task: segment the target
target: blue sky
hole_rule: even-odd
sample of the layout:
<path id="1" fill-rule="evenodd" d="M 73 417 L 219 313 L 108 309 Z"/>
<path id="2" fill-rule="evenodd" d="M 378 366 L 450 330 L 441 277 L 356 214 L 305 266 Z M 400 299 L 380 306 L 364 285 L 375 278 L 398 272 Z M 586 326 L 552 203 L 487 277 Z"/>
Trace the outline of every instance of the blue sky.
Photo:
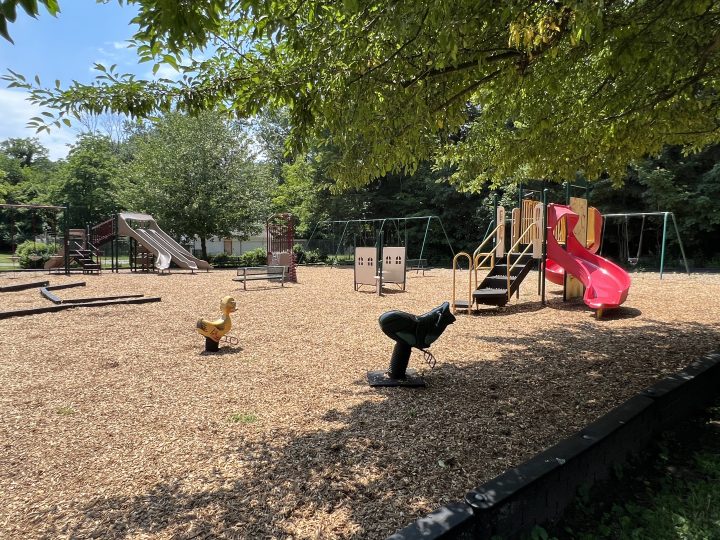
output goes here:
<path id="1" fill-rule="evenodd" d="M 152 63 L 138 64 L 135 50 L 126 48 L 125 41 L 133 36 L 136 26 L 128 24 L 137 11 L 134 7 L 120 6 L 115 1 L 104 4 L 96 4 L 94 0 L 60 0 L 61 13 L 55 18 L 43 11 L 37 20 L 29 17 L 19 8 L 17 22 L 8 26 L 15 45 L 0 38 L 0 72 L 5 74 L 9 68 L 30 78 L 37 74 L 45 85 L 53 85 L 58 78 L 65 87 L 73 80 L 89 83 L 94 77 L 93 65 L 98 62 L 108 65 L 117 64 L 119 72 L 131 72 L 145 78 L 151 78 Z M 35 137 L 34 130 L 24 127 L 29 118 L 38 114 L 39 110 L 25 100 L 26 93 L 17 89 L 7 89 L 5 84 L 0 84 L 0 141 L 10 137 Z M 67 155 L 68 144 L 73 142 L 77 134 L 76 129 L 63 127 L 38 136 L 43 144 L 50 149 L 51 158 L 57 159 Z M 157 76 L 173 75 L 161 69 Z"/>

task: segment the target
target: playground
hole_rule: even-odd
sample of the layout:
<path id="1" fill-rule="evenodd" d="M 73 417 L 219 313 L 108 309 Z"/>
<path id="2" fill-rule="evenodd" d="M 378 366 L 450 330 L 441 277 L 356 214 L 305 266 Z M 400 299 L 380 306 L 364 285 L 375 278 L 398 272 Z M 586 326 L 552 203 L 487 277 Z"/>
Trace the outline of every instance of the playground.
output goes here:
<path id="1" fill-rule="evenodd" d="M 383 538 L 442 504 L 462 499 L 467 491 L 570 434 L 659 379 L 720 344 L 720 275 L 632 273 L 632 287 L 625 303 L 598 319 L 580 298 L 563 303 L 561 286 L 548 282 L 544 307 L 537 293 L 538 275 L 533 269 L 504 308 L 461 314 L 431 348 L 439 363 L 431 372 L 415 350 L 409 366 L 424 372 L 427 389 L 369 388 L 365 373 L 387 367 L 394 343 L 378 328 L 378 316 L 391 309 L 421 314 L 451 298 L 452 270 L 408 271 L 405 290 L 390 286 L 381 297 L 371 290 L 354 292 L 352 268 L 299 267 L 297 283 L 252 282 L 243 290 L 234 270 L 156 275 L 104 272 L 86 279 L 86 287 L 62 289 L 62 299 L 140 292 L 163 302 L 86 308 L 0 320 L 2 399 L 0 403 L 0 522 L 8 537 L 299 538 Z M 237 346 L 222 344 L 218 354 L 207 354 L 194 326 L 200 316 L 217 316 L 220 299 L 227 294 L 237 299 L 231 334 L 240 340 Z M 3 310 L 23 309 L 47 305 L 36 288 L 2 294 Z M 1 279 L 3 285 L 48 279 L 53 286 L 77 281 L 78 276 L 46 275 Z"/>

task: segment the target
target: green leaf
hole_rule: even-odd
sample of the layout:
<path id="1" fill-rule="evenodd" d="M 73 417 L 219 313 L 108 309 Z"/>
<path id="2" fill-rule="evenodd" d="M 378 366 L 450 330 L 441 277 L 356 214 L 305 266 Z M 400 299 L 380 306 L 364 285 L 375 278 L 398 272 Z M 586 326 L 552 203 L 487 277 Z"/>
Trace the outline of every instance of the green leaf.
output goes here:
<path id="1" fill-rule="evenodd" d="M 14 43 L 9 34 L 7 28 L 6 20 L 4 16 L 0 16 L 0 36 L 1 36 L 5 39 L 11 43 Z"/>
<path id="2" fill-rule="evenodd" d="M 5 18 L 11 22 L 14 22 L 16 19 L 16 4 L 11 1 L 9 2 L 3 2 L 0 6 L 1 10 L 0 17 L 0 22 L 2 19 L 3 14 Z"/>
<path id="3" fill-rule="evenodd" d="M 37 16 L 39 12 L 37 0 L 19 0 L 20 5 L 21 5 L 28 15 L 33 16 L 33 17 Z"/>

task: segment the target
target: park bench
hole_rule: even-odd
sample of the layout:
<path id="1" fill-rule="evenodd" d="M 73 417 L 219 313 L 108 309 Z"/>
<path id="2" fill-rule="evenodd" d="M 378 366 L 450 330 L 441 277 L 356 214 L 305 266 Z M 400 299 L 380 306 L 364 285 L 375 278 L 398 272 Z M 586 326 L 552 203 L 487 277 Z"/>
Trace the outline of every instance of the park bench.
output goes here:
<path id="1" fill-rule="evenodd" d="M 246 290 L 247 281 L 260 280 L 279 281 L 283 287 L 284 284 L 287 268 L 286 266 L 260 266 L 256 267 L 241 267 L 237 269 L 237 277 L 232 280 L 244 283 L 243 284 L 243 289 Z"/>
<path id="2" fill-rule="evenodd" d="M 427 259 L 421 258 L 419 259 L 406 259 L 406 265 L 409 270 L 415 270 L 417 274 L 421 269 L 424 276 L 427 265 Z"/>

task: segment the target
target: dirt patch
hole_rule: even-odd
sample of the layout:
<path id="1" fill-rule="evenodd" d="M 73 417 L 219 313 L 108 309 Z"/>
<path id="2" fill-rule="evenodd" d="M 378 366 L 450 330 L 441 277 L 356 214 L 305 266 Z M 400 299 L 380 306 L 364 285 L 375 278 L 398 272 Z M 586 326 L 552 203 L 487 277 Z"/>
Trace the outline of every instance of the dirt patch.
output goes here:
<path id="1" fill-rule="evenodd" d="M 299 268 L 299 284 L 249 283 L 247 292 L 231 280 L 235 271 L 160 276 L 131 274 L 83 276 L 88 286 L 61 292 L 67 297 L 141 293 L 162 297 L 162 303 L 73 310 L 0 321 L 0 446 L 0 537 L 263 538 L 381 538 L 444 503 L 460 499 L 469 490 L 567 436 L 637 392 L 704 353 L 720 348 L 720 276 L 635 274 L 626 306 L 598 322 L 582 302 L 563 303 L 558 287 L 549 284 L 548 306 L 539 304 L 536 275 L 529 275 L 519 297 L 503 310 L 459 318 L 432 347 L 439 365 L 426 375 L 428 389 L 369 389 L 364 374 L 388 366 L 393 343 L 379 331 L 377 316 L 392 308 L 421 314 L 449 299 L 452 279 L 447 269 L 409 275 L 407 292 L 381 296 L 352 290 L 352 269 Z M 203 354 L 204 339 L 194 331 L 197 318 L 218 315 L 220 298 L 231 293 L 239 302 L 231 333 L 240 339 L 239 347 L 223 346 L 218 355 Z M 0 295 L 3 310 L 48 305 L 36 289 Z M 77 276 L 50 276 L 51 285 L 78 280 Z M 414 351 L 409 367 L 423 369 L 422 355 Z"/>

